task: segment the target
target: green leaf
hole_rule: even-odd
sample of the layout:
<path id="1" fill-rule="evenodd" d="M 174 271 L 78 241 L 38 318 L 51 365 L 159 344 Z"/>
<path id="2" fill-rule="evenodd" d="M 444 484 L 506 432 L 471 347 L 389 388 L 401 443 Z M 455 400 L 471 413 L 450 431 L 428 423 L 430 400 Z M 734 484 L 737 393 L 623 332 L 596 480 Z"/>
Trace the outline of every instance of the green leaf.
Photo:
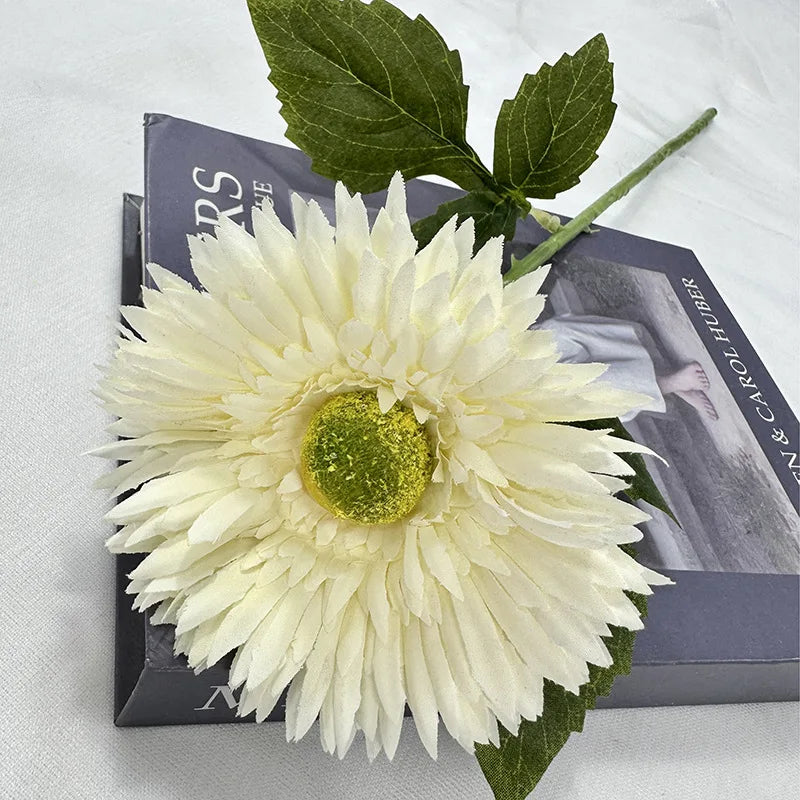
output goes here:
<path id="1" fill-rule="evenodd" d="M 662 511 L 679 524 L 668 504 L 653 480 L 642 455 L 638 453 L 623 453 L 618 454 L 630 466 L 635 470 L 635 475 L 628 479 L 631 487 L 624 493 L 634 502 L 640 499 Z M 612 436 L 628 441 L 635 441 L 617 418 L 610 419 L 604 419 L 570 423 L 575 426 L 593 430 L 604 429 L 612 429 Z"/>
<path id="2" fill-rule="evenodd" d="M 468 87 L 464 86 L 459 53 L 451 50 L 424 16 L 411 19 L 385 0 L 375 0 L 367 5 L 358 0 L 248 0 L 252 21 L 271 70 L 270 78 L 278 91 L 282 114 L 288 123 L 287 136 L 311 157 L 313 169 L 323 176 L 342 181 L 353 191 L 370 192 L 385 188 L 397 169 L 407 178 L 435 173 L 449 179 L 468 191 L 497 188 L 491 174 L 466 141 Z"/>
<path id="3" fill-rule="evenodd" d="M 497 800 L 524 800 L 536 786 L 553 759 L 565 744 L 572 732 L 582 732 L 586 710 L 594 707 L 598 697 L 609 693 L 616 677 L 630 672 L 635 633 L 626 629 L 611 626 L 611 636 L 604 639 L 614 663 L 610 667 L 602 668 L 590 665 L 590 678 L 577 695 L 550 681 L 545 681 L 543 714 L 535 721 L 522 721 L 516 737 L 500 726 L 500 746 L 476 744 L 476 757 Z M 646 596 L 629 593 L 630 598 L 644 618 L 647 611 Z"/>
<path id="4" fill-rule="evenodd" d="M 457 215 L 459 225 L 468 217 L 473 217 L 475 225 L 475 243 L 474 247 L 476 251 L 492 237 L 500 235 L 507 239 L 512 239 L 515 230 L 517 218 L 527 211 L 514 198 L 497 196 L 494 192 L 474 192 L 440 205 L 435 213 L 414 223 L 412 229 L 420 247 L 425 247 L 448 220 Z M 529 207 L 523 197 L 524 205 Z"/>
<path id="5" fill-rule="evenodd" d="M 598 34 L 572 56 L 565 54 L 552 66 L 544 64 L 536 75 L 525 75 L 515 98 L 502 102 L 495 133 L 494 171 L 496 180 L 505 186 L 520 190 L 528 197 L 551 198 L 579 182 L 579 177 L 597 157 L 596 151 L 610 128 L 616 106 L 612 101 L 613 87 L 613 68 L 608 59 L 608 50 L 604 35 Z"/>

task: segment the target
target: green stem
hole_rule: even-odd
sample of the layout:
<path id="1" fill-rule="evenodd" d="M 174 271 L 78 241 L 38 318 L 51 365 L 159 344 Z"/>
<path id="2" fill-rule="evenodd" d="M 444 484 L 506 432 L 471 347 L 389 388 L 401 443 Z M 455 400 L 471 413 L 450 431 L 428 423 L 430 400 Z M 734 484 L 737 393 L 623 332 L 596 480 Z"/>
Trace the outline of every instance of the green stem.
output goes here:
<path id="1" fill-rule="evenodd" d="M 678 150 L 690 141 L 708 125 L 717 112 L 715 108 L 709 108 L 679 135 L 670 140 L 569 222 L 520 260 L 512 259 L 511 269 L 504 276 L 505 283 L 511 282 L 549 262 L 553 255 L 584 231 L 599 215 L 624 196 L 670 155 Z"/>

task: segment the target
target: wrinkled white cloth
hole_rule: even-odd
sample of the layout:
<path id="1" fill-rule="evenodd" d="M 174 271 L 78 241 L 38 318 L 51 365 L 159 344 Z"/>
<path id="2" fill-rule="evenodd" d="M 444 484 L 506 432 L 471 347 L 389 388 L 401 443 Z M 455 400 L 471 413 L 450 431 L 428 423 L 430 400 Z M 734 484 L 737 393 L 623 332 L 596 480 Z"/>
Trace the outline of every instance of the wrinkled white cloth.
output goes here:
<path id="1" fill-rule="evenodd" d="M 0 464 L 0 799 L 4 800 L 289 798 L 490 798 L 478 767 L 457 745 L 442 739 L 438 765 L 427 758 L 411 729 L 403 735 L 395 762 L 369 765 L 358 747 L 343 763 L 323 754 L 313 735 L 297 745 L 286 745 L 282 725 L 116 730 L 112 725 L 113 563 L 101 544 L 111 531 L 100 519 L 109 501 L 90 486 L 106 465 L 80 454 L 104 441 L 105 418 L 91 398 L 99 364 L 110 354 L 119 290 L 120 196 L 142 188 L 142 113 L 160 111 L 281 143 L 284 125 L 242 0 L 202 4 L 186 0 L 129 2 L 4 0 L 0 30 L 0 230 L 0 338 L 2 398 Z M 566 5 L 538 0 L 396 0 L 408 14 L 424 13 L 462 54 L 466 82 L 472 85 L 469 136 L 485 161 L 491 162 L 493 121 L 501 100 L 515 93 L 521 74 L 605 31 L 616 67 L 618 115 L 596 163 L 577 187 L 545 206 L 568 215 L 580 209 L 710 104 L 721 110 L 711 129 L 606 214 L 600 223 L 694 249 L 794 408 L 799 408 L 797 259 L 798 237 L 798 7 L 788 0 L 685 0 L 675 3 L 581 0 Z M 609 711 L 591 713 L 584 733 L 572 739 L 539 787 L 537 800 L 631 800 L 645 797 L 690 800 L 759 800 L 794 796 L 797 782 L 798 708 L 787 705 Z"/>
<path id="2" fill-rule="evenodd" d="M 546 320 L 536 327 L 551 331 L 554 336 L 562 361 L 566 363 L 603 363 L 608 367 L 599 379 L 613 386 L 636 392 L 650 398 L 650 402 L 620 417 L 622 423 L 631 420 L 641 411 L 664 412 L 666 407 L 663 395 L 659 386 L 652 358 L 639 337 L 637 323 L 593 315 L 564 314 Z"/>

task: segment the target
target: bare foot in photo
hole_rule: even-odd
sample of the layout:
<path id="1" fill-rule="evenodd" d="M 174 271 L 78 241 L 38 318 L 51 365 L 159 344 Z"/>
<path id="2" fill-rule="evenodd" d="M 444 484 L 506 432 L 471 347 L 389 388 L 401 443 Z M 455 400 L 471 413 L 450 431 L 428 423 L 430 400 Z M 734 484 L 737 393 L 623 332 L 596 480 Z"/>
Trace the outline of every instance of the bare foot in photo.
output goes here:
<path id="1" fill-rule="evenodd" d="M 676 395 L 694 407 L 699 413 L 704 414 L 713 420 L 719 420 L 719 415 L 715 407 L 705 392 L 700 390 L 693 390 L 689 391 L 674 391 Z"/>
<path id="2" fill-rule="evenodd" d="M 693 361 L 671 374 L 658 377 L 657 382 L 663 394 L 699 391 L 702 393 L 710 387 L 710 381 L 703 367 L 698 362 Z"/>

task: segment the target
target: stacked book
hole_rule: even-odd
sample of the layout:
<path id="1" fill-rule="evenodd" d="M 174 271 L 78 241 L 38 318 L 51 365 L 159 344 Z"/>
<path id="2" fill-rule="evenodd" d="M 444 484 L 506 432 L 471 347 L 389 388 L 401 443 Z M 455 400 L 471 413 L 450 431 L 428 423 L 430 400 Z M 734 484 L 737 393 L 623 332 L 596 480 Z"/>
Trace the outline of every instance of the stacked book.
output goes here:
<path id="1" fill-rule="evenodd" d="M 800 555 L 798 421 L 691 250 L 603 228 L 578 238 L 557 255 L 545 286 L 550 299 L 537 325 L 553 330 L 566 361 L 600 361 L 610 365 L 603 379 L 653 396 L 652 404 L 623 422 L 632 437 L 661 454 L 668 464 L 651 459 L 647 466 L 678 521 L 651 507 L 638 559 L 673 578 L 677 586 L 659 590 L 651 600 L 648 625 L 637 638 L 631 674 L 619 679 L 601 706 L 651 706 L 797 699 L 800 670 Z M 145 198 L 125 195 L 121 300 L 127 305 L 140 303 L 140 285 L 152 285 L 145 263 L 156 262 L 200 287 L 191 271 L 187 236 L 211 234 L 221 214 L 249 228 L 252 206 L 269 201 L 285 225 L 292 226 L 291 192 L 316 200 L 333 222 L 333 182 L 311 172 L 309 159 L 301 152 L 155 113 L 145 118 Z M 226 660 L 197 675 L 173 651 L 173 631 L 132 610 L 125 579 L 141 557 L 117 555 L 115 719 L 119 726 L 237 721 L 237 697 L 228 686 Z M 420 180 L 411 180 L 407 189 L 411 218 L 424 218 L 460 191 Z M 547 235 L 532 219 L 519 223 L 514 241 L 506 245 L 506 259 L 527 253 Z M 378 192 L 364 199 L 376 214 L 386 195 Z M 271 718 L 283 718 L 280 703 Z"/>

